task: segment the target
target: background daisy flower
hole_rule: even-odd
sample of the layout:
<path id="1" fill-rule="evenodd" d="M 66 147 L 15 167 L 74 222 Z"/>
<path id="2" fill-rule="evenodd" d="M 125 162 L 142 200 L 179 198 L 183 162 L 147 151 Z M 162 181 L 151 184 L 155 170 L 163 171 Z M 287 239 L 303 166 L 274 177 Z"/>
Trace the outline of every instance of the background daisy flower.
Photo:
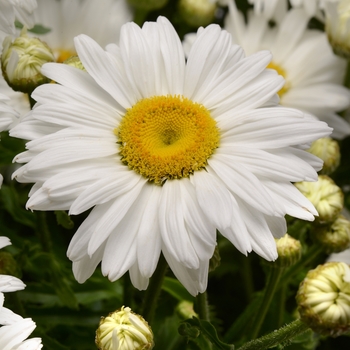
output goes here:
<path id="1" fill-rule="evenodd" d="M 36 324 L 29 318 L 24 319 L 7 308 L 3 306 L 4 302 L 4 293 L 17 291 L 25 289 L 25 284 L 17 278 L 12 276 L 0 274 L 0 326 L 0 348 L 4 350 L 19 349 L 34 350 L 38 350 L 42 348 L 41 339 L 39 338 L 34 338 L 26 340 L 36 327 Z M 2 236 L 0 239 L 0 249 L 11 244 L 10 240 L 6 237 Z"/>
<path id="2" fill-rule="evenodd" d="M 334 55 L 324 32 L 307 29 L 308 17 L 306 13 L 300 9 L 289 10 L 282 22 L 274 27 L 269 27 L 268 23 L 263 17 L 250 13 L 247 25 L 242 16 L 237 10 L 234 2 L 230 2 L 229 13 L 226 19 L 225 28 L 232 34 L 234 42 L 242 46 L 248 56 L 249 55 L 263 49 L 267 49 L 271 51 L 273 59 L 269 67 L 274 69 L 285 78 L 285 84 L 279 92 L 280 104 L 284 106 L 296 108 L 306 112 L 326 122 L 334 129 L 331 137 L 342 138 L 350 134 L 350 125 L 335 113 L 347 109 L 350 104 L 350 97 L 349 90 L 342 85 L 345 73 L 346 61 Z"/>
<path id="3" fill-rule="evenodd" d="M 275 238 L 286 233 L 284 214 L 288 214 L 307 220 L 313 220 L 317 212 L 291 183 L 297 181 L 315 181 L 323 162 L 303 149 L 315 139 L 329 134 L 330 128 L 297 110 L 276 106 L 277 94 L 285 82 L 275 71 L 265 69 L 271 59 L 271 53 L 264 51 L 246 57 L 240 47 L 232 44 L 231 35 L 215 24 L 200 30 L 186 62 L 180 39 L 167 19 L 160 17 L 156 23 L 146 22 L 142 28 L 131 22 L 122 27 L 119 47 L 113 43 L 105 51 L 93 40 L 84 34 L 76 38 L 76 50 L 87 72 L 69 66 L 52 63 L 43 66 L 43 73 L 59 84 L 44 84 L 32 93 L 37 105 L 12 132 L 13 136 L 28 139 L 27 151 L 17 156 L 16 161 L 25 164 L 13 175 L 19 182 L 35 182 L 26 206 L 33 210 L 69 210 L 69 214 L 78 214 L 93 208 L 72 239 L 67 254 L 73 262 L 73 271 L 78 282 L 85 282 L 102 260 L 102 273 L 115 281 L 128 271 L 133 285 L 141 290 L 146 288 L 162 252 L 175 275 L 193 295 L 206 290 L 209 261 L 216 246 L 216 228 L 244 254 L 254 251 L 269 261 L 277 258 Z"/>
<path id="4" fill-rule="evenodd" d="M 37 5 L 36 0 L 2 0 L 0 3 L 0 30 L 8 34 L 16 34 L 15 23 L 15 19 L 16 19 L 28 28 L 31 28 L 34 24 L 33 12 Z"/>

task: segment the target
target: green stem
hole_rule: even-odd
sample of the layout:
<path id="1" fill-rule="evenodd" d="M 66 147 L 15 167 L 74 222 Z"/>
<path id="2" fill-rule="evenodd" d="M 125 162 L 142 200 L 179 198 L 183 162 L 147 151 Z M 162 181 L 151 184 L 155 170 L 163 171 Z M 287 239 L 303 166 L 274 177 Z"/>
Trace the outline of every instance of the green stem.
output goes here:
<path id="1" fill-rule="evenodd" d="M 129 275 L 127 274 L 126 273 L 123 277 L 123 283 L 124 281 L 123 288 L 123 303 L 126 307 L 127 306 L 131 307 L 132 297 L 132 290 L 134 290 L 130 287 L 132 286 Z"/>
<path id="2" fill-rule="evenodd" d="M 283 285 L 281 285 L 280 289 L 278 292 L 278 309 L 277 326 L 280 327 L 283 325 L 284 321 L 285 306 L 286 298 L 287 285 L 285 284 Z"/>
<path id="3" fill-rule="evenodd" d="M 34 106 L 36 102 L 31 96 L 31 95 L 34 90 L 32 92 L 28 93 L 28 97 L 30 104 L 31 109 L 33 109 Z"/>
<path id="4" fill-rule="evenodd" d="M 249 302 L 252 298 L 252 296 L 254 292 L 254 288 L 252 271 L 251 264 L 251 259 L 242 254 L 240 255 L 242 258 L 241 273 L 243 284 L 244 289 L 247 302 Z"/>
<path id="5" fill-rule="evenodd" d="M 200 319 L 210 322 L 209 310 L 208 306 L 207 293 L 205 292 L 203 293 L 199 293 L 196 298 L 197 311 Z"/>
<path id="6" fill-rule="evenodd" d="M 350 59 L 347 64 L 347 68 L 344 80 L 344 86 L 348 88 L 350 88 Z"/>
<path id="7" fill-rule="evenodd" d="M 152 323 L 155 311 L 157 305 L 157 301 L 160 294 L 162 285 L 168 266 L 165 259 L 162 254 L 158 263 L 157 268 L 152 277 L 149 285 L 146 292 L 143 305 L 143 311 L 141 314 L 148 323 Z"/>
<path id="8" fill-rule="evenodd" d="M 281 282 L 280 285 L 286 285 L 290 280 L 293 277 L 303 270 L 309 265 L 323 253 L 323 251 L 321 247 L 315 244 L 316 245 L 311 246 L 311 247 L 303 257 L 294 265 L 289 268 L 283 275 L 280 282 Z"/>
<path id="9" fill-rule="evenodd" d="M 252 334 L 251 338 L 254 339 L 258 336 L 260 330 L 266 315 L 268 311 L 279 281 L 284 269 L 280 268 L 270 267 L 269 276 L 268 275 L 267 283 L 263 291 L 262 301 L 254 319 L 253 326 Z"/>
<path id="10" fill-rule="evenodd" d="M 239 316 L 231 326 L 226 333 L 224 337 L 224 341 L 227 343 L 232 343 L 236 340 L 240 338 L 240 336 L 244 333 L 244 329 L 248 326 L 247 325 L 254 316 L 255 313 L 260 304 L 261 300 L 260 293 L 260 295 L 253 299 L 246 308 L 243 313 L 242 312 Z"/>
<path id="11" fill-rule="evenodd" d="M 52 244 L 50 232 L 48 228 L 47 222 L 46 219 L 46 213 L 44 212 L 38 211 L 37 213 L 36 211 L 37 219 L 37 231 L 43 250 L 47 253 L 52 253 Z"/>
<path id="12" fill-rule="evenodd" d="M 8 293 L 6 294 L 6 298 L 12 306 L 11 308 L 13 312 L 14 312 L 24 317 L 26 316 L 26 313 L 22 303 L 19 297 L 17 292 L 13 293 Z"/>
<path id="13" fill-rule="evenodd" d="M 237 350 L 263 350 L 271 348 L 289 340 L 300 334 L 304 333 L 309 329 L 307 325 L 303 323 L 299 318 L 289 324 L 264 336 L 257 339 L 251 341 L 238 348 Z"/>

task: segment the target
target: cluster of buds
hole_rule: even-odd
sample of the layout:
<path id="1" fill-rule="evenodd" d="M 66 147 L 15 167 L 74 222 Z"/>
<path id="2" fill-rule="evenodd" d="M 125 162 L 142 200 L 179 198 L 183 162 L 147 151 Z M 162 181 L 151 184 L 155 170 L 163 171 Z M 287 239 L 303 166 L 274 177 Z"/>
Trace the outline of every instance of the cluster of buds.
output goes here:
<path id="1" fill-rule="evenodd" d="M 350 33 L 350 2 L 347 0 L 342 0 L 338 1 L 326 1 L 325 6 L 326 20 L 326 24 L 325 28 L 328 36 L 329 41 L 333 49 L 334 53 L 338 55 L 347 59 L 350 59 L 350 43 L 349 39 Z"/>
<path id="2" fill-rule="evenodd" d="M 343 251 L 350 247 L 350 223 L 343 215 L 339 215 L 332 224 L 324 225 L 318 225 L 313 227 L 311 231 L 311 236 L 314 242 L 320 245 L 327 254 L 336 253 Z"/>
<path id="3" fill-rule="evenodd" d="M 317 182 L 301 182 L 294 184 L 300 191 L 315 207 L 319 215 L 316 219 L 317 223 L 322 224 L 332 223 L 338 216 L 342 210 L 344 205 L 344 197 L 343 193 L 340 188 L 336 185 L 332 179 L 325 175 L 320 175 Z"/>
<path id="4" fill-rule="evenodd" d="M 300 260 L 301 256 L 302 247 L 300 241 L 294 238 L 287 234 L 285 234 L 281 239 L 275 239 L 277 248 L 278 258 L 274 263 L 270 263 L 272 267 L 283 268 L 289 267 L 293 265 Z"/>
<path id="5" fill-rule="evenodd" d="M 182 17 L 189 25 L 196 27 L 205 26 L 212 22 L 214 18 L 217 7 L 216 1 L 210 0 L 179 0 L 179 10 Z"/>
<path id="6" fill-rule="evenodd" d="M 340 151 L 338 142 L 329 137 L 325 137 L 317 140 L 313 142 L 309 150 L 308 151 L 322 160 L 323 160 L 323 167 L 319 174 L 329 175 L 334 172 L 340 163 Z"/>
<path id="7" fill-rule="evenodd" d="M 330 262 L 323 265 L 319 265 L 316 269 L 309 271 L 303 282 L 301 283 L 296 297 L 301 320 L 309 326 L 314 331 L 320 334 L 336 337 L 350 331 L 350 270 L 349 265 L 341 262 Z"/>
<path id="8" fill-rule="evenodd" d="M 101 318 L 99 326 L 96 332 L 96 337 L 95 341 L 99 350 L 145 350 L 152 349 L 154 345 L 153 340 L 153 334 L 150 327 L 143 317 L 132 312 L 130 308 L 122 306 L 122 308 L 110 314 L 106 317 Z"/>

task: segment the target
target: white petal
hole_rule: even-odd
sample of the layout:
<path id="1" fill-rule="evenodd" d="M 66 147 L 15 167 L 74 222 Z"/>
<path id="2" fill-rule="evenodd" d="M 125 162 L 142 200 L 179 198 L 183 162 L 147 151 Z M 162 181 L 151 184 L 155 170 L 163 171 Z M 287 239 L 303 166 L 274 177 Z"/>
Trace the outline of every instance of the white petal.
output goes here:
<path id="1" fill-rule="evenodd" d="M 180 262 L 189 268 L 197 269 L 199 266 L 199 260 L 193 247 L 187 230 L 186 229 L 184 221 L 184 209 L 181 202 L 181 196 L 180 181 L 174 180 L 168 180 L 163 186 L 159 206 L 159 224 L 163 241 L 168 250 L 178 262 Z"/>

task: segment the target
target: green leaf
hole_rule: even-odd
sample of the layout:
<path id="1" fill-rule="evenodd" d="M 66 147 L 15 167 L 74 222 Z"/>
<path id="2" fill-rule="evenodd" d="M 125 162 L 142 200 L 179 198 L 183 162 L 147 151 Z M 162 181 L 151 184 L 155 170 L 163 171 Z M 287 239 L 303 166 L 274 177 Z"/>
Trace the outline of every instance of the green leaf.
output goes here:
<path id="1" fill-rule="evenodd" d="M 71 219 L 66 211 L 55 211 L 56 218 L 58 226 L 59 225 L 60 225 L 66 229 L 70 229 L 74 228 L 74 223 Z"/>
<path id="2" fill-rule="evenodd" d="M 178 280 L 170 277 L 165 277 L 162 287 L 163 290 L 167 292 L 171 295 L 176 299 L 180 301 L 185 300 L 194 301 L 194 298 L 185 288 Z"/>
<path id="3" fill-rule="evenodd" d="M 28 226 L 34 229 L 36 227 L 34 214 L 32 212 L 24 210 L 22 205 L 19 201 L 18 195 L 13 186 L 3 185 L 1 189 L 1 196 L 3 203 L 5 209 L 10 213 L 14 220 L 26 226 Z"/>
<path id="4" fill-rule="evenodd" d="M 230 344 L 226 344 L 219 339 L 215 328 L 210 322 L 193 317 L 194 318 L 182 322 L 179 328 L 179 333 L 184 336 L 188 337 L 189 340 L 193 341 L 202 349 L 209 349 L 207 342 L 208 340 L 213 346 L 213 350 L 234 350 L 234 345 Z"/>
<path id="5" fill-rule="evenodd" d="M 59 343 L 59 342 L 52 338 L 47 335 L 46 333 L 40 332 L 39 335 L 42 339 L 42 342 L 44 346 L 44 349 L 57 350 L 69 350 L 71 349 L 67 347 Z"/>
<path id="6" fill-rule="evenodd" d="M 30 32 L 34 34 L 45 34 L 50 32 L 51 30 L 51 28 L 44 27 L 44 26 L 40 24 L 36 24 L 30 29 L 28 29 L 28 32 Z M 15 23 L 15 27 L 19 29 L 21 29 L 23 28 L 23 24 L 16 20 Z"/>
<path id="7" fill-rule="evenodd" d="M 70 286 L 69 280 L 65 277 L 65 274 L 60 267 L 59 263 L 53 258 L 51 258 L 51 279 L 52 285 L 56 292 L 58 297 L 64 305 L 72 309 L 78 309 L 78 303 L 75 295 L 73 291 Z"/>

